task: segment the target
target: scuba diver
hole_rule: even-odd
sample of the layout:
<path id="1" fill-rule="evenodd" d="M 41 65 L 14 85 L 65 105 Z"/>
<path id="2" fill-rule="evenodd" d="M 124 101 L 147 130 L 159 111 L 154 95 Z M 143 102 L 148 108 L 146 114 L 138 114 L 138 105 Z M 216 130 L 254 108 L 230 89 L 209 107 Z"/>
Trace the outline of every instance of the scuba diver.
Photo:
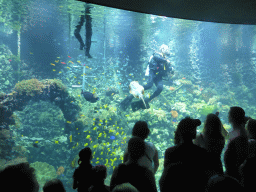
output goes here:
<path id="1" fill-rule="evenodd" d="M 85 15 L 81 15 L 80 18 L 80 20 L 74 32 L 75 37 L 76 37 L 80 44 L 80 50 L 83 50 L 85 47 L 85 54 L 88 58 L 92 58 L 92 57 L 89 52 L 90 52 L 91 43 L 92 29 L 92 23 L 91 25 L 92 19 L 90 15 L 90 8 L 92 7 L 84 5 L 86 6 L 85 11 Z M 86 19 L 85 29 L 86 33 L 86 43 L 85 45 L 80 34 L 81 27 L 83 26 L 85 19 Z"/>
<path id="2" fill-rule="evenodd" d="M 98 98 L 96 93 L 85 92 L 82 90 L 81 94 L 83 95 L 86 100 L 92 103 L 94 103 L 98 101 L 99 100 L 99 96 Z"/>
<path id="3" fill-rule="evenodd" d="M 123 110 L 125 110 L 129 107 L 130 103 L 133 111 L 137 111 L 139 109 L 145 109 L 150 107 L 148 103 L 162 92 L 163 88 L 163 78 L 166 77 L 172 77 L 174 74 L 173 67 L 171 67 L 170 62 L 166 57 L 171 55 L 170 54 L 169 47 L 164 44 L 160 46 L 160 48 L 159 52 L 155 52 L 150 58 L 146 71 L 145 76 L 149 77 L 146 85 L 143 86 L 145 91 L 146 90 L 150 89 L 153 85 L 154 83 L 157 88 L 156 90 L 150 98 L 145 98 L 144 100 L 146 104 L 146 107 L 143 101 L 141 99 L 140 101 L 131 103 L 131 102 L 134 97 L 132 94 L 128 96 L 122 101 L 120 105 Z"/>

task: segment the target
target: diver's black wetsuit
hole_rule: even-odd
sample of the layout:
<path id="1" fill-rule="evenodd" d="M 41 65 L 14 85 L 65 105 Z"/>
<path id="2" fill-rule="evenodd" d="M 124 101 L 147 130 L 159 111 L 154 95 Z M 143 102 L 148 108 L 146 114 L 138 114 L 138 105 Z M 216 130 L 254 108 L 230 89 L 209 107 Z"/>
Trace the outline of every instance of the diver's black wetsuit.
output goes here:
<path id="1" fill-rule="evenodd" d="M 156 90 L 150 98 L 143 99 L 146 101 L 144 102 L 148 102 L 150 101 L 156 97 L 162 92 L 163 88 L 163 77 L 167 77 L 169 72 L 170 73 L 174 74 L 173 73 L 172 67 L 167 62 L 167 60 L 162 54 L 158 53 L 154 53 L 149 62 L 149 78 L 146 85 L 143 86 L 145 91 L 149 89 L 155 84 L 157 88 Z M 124 109 L 126 109 L 130 104 L 134 96 L 132 94 L 128 96 L 121 102 L 121 107 Z"/>
<path id="2" fill-rule="evenodd" d="M 92 57 L 89 52 L 90 52 L 91 43 L 92 31 L 92 19 L 90 15 L 90 6 L 86 6 L 85 13 L 85 15 L 81 15 L 80 18 L 80 20 L 74 32 L 75 37 L 77 38 L 80 44 L 80 50 L 83 50 L 85 47 L 85 54 L 88 58 L 92 58 Z M 82 38 L 80 34 L 81 27 L 82 27 L 85 21 L 86 19 L 85 30 L 86 33 L 85 40 L 86 38 L 85 45 Z"/>

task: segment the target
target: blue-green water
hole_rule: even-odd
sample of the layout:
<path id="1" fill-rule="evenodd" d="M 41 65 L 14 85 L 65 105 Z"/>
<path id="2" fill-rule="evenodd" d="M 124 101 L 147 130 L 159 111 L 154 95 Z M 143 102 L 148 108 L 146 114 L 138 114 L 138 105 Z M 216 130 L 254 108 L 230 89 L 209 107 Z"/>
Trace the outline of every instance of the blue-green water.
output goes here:
<path id="1" fill-rule="evenodd" d="M 7 105 L 11 116 L 7 119 L 1 118 L 1 167 L 9 164 L 27 161 L 37 168 L 37 175 L 41 187 L 46 180 L 42 176 L 47 175 L 46 179 L 58 178 L 62 180 L 67 191 L 72 191 L 72 175 L 77 164 L 78 152 L 85 146 L 89 146 L 93 150 L 94 156 L 92 165 L 105 164 L 108 169 L 108 176 L 105 183 L 109 184 L 113 168 L 122 162 L 123 153 L 135 122 L 139 120 L 144 120 L 148 122 L 151 133 L 147 140 L 153 142 L 158 149 L 160 165 L 159 169 L 155 176 L 157 185 L 163 170 L 163 155 L 167 147 L 173 146 L 174 131 L 179 121 L 186 116 L 198 118 L 203 122 L 207 114 L 219 111 L 222 122 L 227 130 L 231 129 L 227 117 L 229 107 L 234 105 L 242 107 L 245 111 L 247 116 L 255 117 L 255 93 L 256 53 L 255 26 L 210 23 L 169 18 L 114 9 L 91 4 L 92 32 L 92 42 L 90 52 L 93 58 L 86 58 L 84 50 L 79 49 L 79 44 L 74 35 L 74 31 L 85 8 L 83 2 L 69 1 L 65 2 L 53 1 L 7 1 L 3 0 L 0 7 L 0 87 L 1 95 L 8 94 L 7 99 L 1 99 L 1 104 Z M 125 111 L 120 109 L 119 104 L 129 94 L 129 85 L 131 81 L 138 81 L 142 86 L 147 82 L 147 78 L 144 74 L 150 57 L 163 44 L 169 45 L 171 55 L 169 59 L 175 71 L 174 77 L 164 82 L 164 88 L 161 94 L 150 103 L 150 109 L 133 112 L 130 107 Z M 100 100 L 95 103 L 90 103 L 84 99 L 81 91 L 83 83 L 86 91 L 97 94 Z M 153 87 L 146 91 L 144 97 L 151 96 L 157 87 Z M 85 40 L 85 26 L 82 26 L 80 34 Z M 20 108 L 9 106 L 16 101 L 20 104 Z M 197 129 L 202 130 L 203 125 Z M 9 111 L 4 107 L 4 112 Z"/>

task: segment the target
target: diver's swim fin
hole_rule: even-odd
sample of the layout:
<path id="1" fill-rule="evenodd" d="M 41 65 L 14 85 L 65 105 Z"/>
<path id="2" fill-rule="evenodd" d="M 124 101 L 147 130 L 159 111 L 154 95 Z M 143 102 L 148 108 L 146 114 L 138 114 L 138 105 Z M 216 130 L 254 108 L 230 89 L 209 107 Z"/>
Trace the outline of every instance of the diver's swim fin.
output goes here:
<path id="1" fill-rule="evenodd" d="M 146 108 L 143 101 L 141 100 L 139 101 L 133 102 L 131 103 L 132 111 L 134 112 L 140 109 L 149 109 L 150 107 L 149 103 L 146 101 L 145 100 Z"/>

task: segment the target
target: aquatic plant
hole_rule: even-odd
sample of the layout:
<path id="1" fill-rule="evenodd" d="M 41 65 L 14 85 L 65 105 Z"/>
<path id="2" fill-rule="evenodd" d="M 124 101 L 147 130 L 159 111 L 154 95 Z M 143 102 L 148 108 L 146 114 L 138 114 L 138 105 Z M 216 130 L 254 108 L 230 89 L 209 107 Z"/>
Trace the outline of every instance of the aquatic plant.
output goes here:
<path id="1" fill-rule="evenodd" d="M 15 86 L 14 90 L 20 95 L 26 94 L 28 96 L 35 96 L 35 94 L 39 94 L 43 92 L 44 85 L 37 79 L 32 79 L 28 80 L 23 80 L 17 83 Z"/>

